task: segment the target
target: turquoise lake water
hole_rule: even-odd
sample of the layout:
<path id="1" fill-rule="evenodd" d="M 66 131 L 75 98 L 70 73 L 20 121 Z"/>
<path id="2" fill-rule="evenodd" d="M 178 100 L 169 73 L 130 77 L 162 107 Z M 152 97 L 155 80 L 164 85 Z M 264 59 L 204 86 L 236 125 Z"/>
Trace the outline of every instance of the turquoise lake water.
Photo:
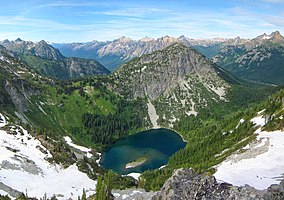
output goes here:
<path id="1" fill-rule="evenodd" d="M 114 144 L 103 153 L 100 165 L 106 169 L 111 169 L 116 172 L 120 174 L 126 174 L 134 172 L 142 172 L 149 169 L 155 169 L 167 164 L 169 157 L 179 150 L 185 147 L 186 143 L 182 139 L 177 133 L 167 129 L 153 129 L 144 131 L 121 139 Z M 134 168 L 125 169 L 126 164 L 136 159 L 146 155 L 147 155 L 147 161 L 141 165 Z"/>

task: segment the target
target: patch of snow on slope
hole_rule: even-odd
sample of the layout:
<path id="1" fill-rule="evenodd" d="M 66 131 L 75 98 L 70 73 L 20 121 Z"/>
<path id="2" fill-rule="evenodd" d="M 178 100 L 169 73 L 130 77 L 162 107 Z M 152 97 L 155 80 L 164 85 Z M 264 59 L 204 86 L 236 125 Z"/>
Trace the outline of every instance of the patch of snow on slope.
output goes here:
<path id="1" fill-rule="evenodd" d="M 65 169 L 59 165 L 50 163 L 45 159 L 52 156 L 51 155 L 48 150 L 43 147 L 39 141 L 31 136 L 28 132 L 21 127 L 13 127 L 9 130 L 14 134 L 8 134 L 7 131 L 0 130 L 0 182 L 18 191 L 26 193 L 27 190 L 28 196 L 42 198 L 46 192 L 47 197 L 50 197 L 55 194 L 58 199 L 77 199 L 78 195 L 81 195 L 84 187 L 88 195 L 93 194 L 95 191 L 96 181 L 91 180 L 87 175 L 79 171 L 75 164 Z M 10 191 L 0 188 L 0 194 L 5 194 Z M 0 122 L 0 127 L 3 127 L 4 121 Z"/>
<path id="2" fill-rule="evenodd" d="M 137 180 L 138 180 L 141 175 L 141 173 L 137 173 L 133 172 L 134 173 L 130 173 L 126 175 L 123 176 L 128 176 L 132 177 Z"/>
<path id="3" fill-rule="evenodd" d="M 235 129 L 237 129 L 240 125 L 244 123 L 245 120 L 244 119 L 240 119 L 240 121 L 236 127 Z"/>
<path id="4" fill-rule="evenodd" d="M 252 142 L 247 146 L 242 149 L 246 150 L 242 153 L 232 155 L 217 167 L 217 171 L 215 174 L 216 179 L 220 180 L 239 186 L 243 186 L 247 184 L 256 188 L 257 189 L 265 189 L 272 184 L 279 184 L 280 180 L 283 179 L 284 167 L 284 131 L 277 131 L 269 132 L 263 131 L 259 128 L 256 132 L 258 134 L 256 142 Z M 265 124 L 265 120 L 261 115 L 250 120 L 257 125 L 255 126 L 262 126 Z"/>
<path id="5" fill-rule="evenodd" d="M 251 118 L 251 122 L 252 122 L 257 126 L 264 126 L 265 124 L 265 118 L 262 117 L 264 116 L 260 116 L 256 117 L 252 119 Z"/>
<path id="6" fill-rule="evenodd" d="M 91 150 L 92 149 L 88 148 L 74 144 L 72 140 L 69 136 L 65 136 L 64 139 L 67 143 L 68 145 L 83 152 L 85 152 L 87 157 L 90 158 L 92 157 Z"/>

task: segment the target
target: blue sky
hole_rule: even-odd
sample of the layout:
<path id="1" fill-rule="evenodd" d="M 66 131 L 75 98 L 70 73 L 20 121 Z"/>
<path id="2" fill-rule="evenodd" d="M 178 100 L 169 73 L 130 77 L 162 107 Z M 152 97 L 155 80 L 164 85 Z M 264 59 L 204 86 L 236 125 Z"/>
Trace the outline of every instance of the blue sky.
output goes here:
<path id="1" fill-rule="evenodd" d="M 26 40 L 38 41 L 42 39 L 51 42 L 78 42 L 97 40 L 112 40 L 124 36 L 135 39 L 139 39 L 146 36 L 155 38 L 167 35 L 176 37 L 184 35 L 190 38 L 203 38 L 224 37 L 229 38 L 239 36 L 246 38 L 252 38 L 265 32 L 268 33 L 277 30 L 284 33 L 284 0 L 172 0 L 145 0 L 141 1 L 133 0 L 68 0 L 70 1 L 63 0 L 59 1 L 55 0 L 12 0 L 8 1 L 0 0 L 0 40 L 7 39 L 13 40 L 19 37 Z"/>

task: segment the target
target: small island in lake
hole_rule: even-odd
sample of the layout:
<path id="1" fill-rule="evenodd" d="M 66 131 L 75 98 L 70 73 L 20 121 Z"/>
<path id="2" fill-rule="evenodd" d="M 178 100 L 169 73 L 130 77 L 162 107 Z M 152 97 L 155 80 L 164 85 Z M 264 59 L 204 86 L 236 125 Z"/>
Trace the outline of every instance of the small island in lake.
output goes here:
<path id="1" fill-rule="evenodd" d="M 146 154 L 142 156 L 137 158 L 138 159 L 136 159 L 132 161 L 131 161 L 125 165 L 125 169 L 134 168 L 139 166 L 143 164 L 148 160 L 148 156 Z"/>

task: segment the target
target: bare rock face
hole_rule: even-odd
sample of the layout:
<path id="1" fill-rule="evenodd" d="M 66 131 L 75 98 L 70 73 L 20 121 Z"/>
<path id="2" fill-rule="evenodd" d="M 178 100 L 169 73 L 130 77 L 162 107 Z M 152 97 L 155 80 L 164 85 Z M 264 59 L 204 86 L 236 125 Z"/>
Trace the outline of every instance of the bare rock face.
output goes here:
<path id="1" fill-rule="evenodd" d="M 284 198 L 284 181 L 281 182 L 280 185 L 273 185 L 266 190 L 268 191 L 258 191 L 253 188 L 248 186 L 242 187 L 237 187 L 227 183 L 218 183 L 214 176 L 210 176 L 206 174 L 198 174 L 192 169 L 179 169 L 174 172 L 172 177 L 165 183 L 161 190 L 156 193 L 151 200 L 184 200 L 182 199 L 191 200 L 279 200 Z"/>
<path id="2" fill-rule="evenodd" d="M 264 194 L 264 199 L 267 200 L 283 200 L 284 198 L 284 180 L 282 180 L 279 185 L 275 184 L 271 185 L 267 190 L 267 193 Z"/>

